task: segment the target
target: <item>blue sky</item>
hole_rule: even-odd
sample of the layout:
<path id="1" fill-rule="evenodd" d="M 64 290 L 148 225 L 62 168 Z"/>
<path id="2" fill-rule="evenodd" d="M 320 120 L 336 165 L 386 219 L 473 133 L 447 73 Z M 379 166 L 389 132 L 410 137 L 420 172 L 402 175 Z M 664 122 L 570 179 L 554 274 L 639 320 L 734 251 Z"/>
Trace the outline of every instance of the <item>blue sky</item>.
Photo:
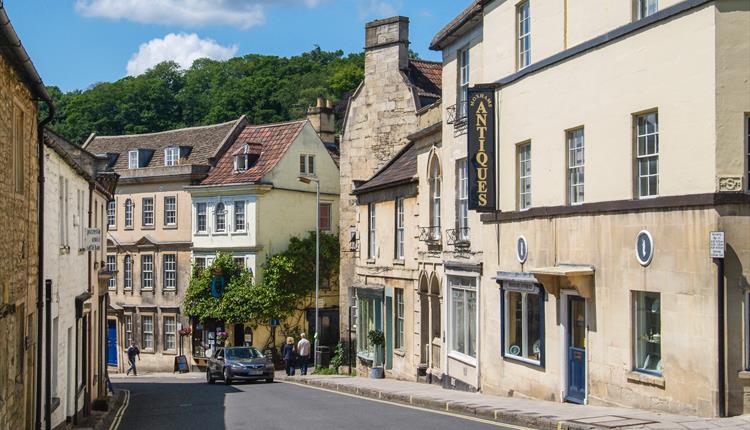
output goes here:
<path id="1" fill-rule="evenodd" d="M 434 34 L 469 4 L 469 0 L 5 0 L 4 5 L 13 25 L 46 84 L 59 86 L 63 90 L 84 89 L 96 82 L 116 80 L 130 74 L 138 74 L 159 60 L 172 57 L 182 64 L 189 64 L 195 56 L 208 56 L 218 59 L 255 53 L 289 56 L 308 51 L 318 45 L 325 50 L 341 49 L 345 52 L 361 52 L 364 41 L 364 24 L 368 21 L 397 14 L 409 16 L 412 47 L 423 59 L 440 60 L 439 53 L 428 50 L 429 42 Z"/>

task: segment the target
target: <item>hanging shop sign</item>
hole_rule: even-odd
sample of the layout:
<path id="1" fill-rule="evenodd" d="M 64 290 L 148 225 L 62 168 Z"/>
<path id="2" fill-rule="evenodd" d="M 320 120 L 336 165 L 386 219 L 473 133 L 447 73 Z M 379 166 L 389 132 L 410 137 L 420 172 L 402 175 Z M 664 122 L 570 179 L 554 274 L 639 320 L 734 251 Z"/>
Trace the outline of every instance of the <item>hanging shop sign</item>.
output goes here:
<path id="1" fill-rule="evenodd" d="M 480 88 L 469 88 L 468 93 L 468 165 L 469 209 L 480 212 L 495 211 L 496 207 L 495 177 L 496 173 L 495 158 L 496 147 L 495 134 L 495 94 L 494 89 Z"/>
<path id="2" fill-rule="evenodd" d="M 653 239 L 651 235 L 648 231 L 642 230 L 637 236 L 636 245 L 635 249 L 638 262 L 643 266 L 648 266 L 651 262 L 653 258 L 654 252 L 654 246 Z"/>

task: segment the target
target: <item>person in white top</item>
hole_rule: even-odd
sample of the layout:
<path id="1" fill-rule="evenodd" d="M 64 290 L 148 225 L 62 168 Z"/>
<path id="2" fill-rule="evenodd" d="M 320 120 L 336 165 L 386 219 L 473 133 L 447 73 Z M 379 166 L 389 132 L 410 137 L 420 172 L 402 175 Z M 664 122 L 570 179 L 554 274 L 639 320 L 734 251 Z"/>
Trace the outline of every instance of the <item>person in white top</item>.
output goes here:
<path id="1" fill-rule="evenodd" d="M 301 338 L 297 345 L 297 351 L 299 356 L 300 366 L 300 371 L 302 375 L 306 375 L 309 360 L 310 350 L 310 342 L 306 338 L 306 334 L 302 332 L 300 336 Z"/>

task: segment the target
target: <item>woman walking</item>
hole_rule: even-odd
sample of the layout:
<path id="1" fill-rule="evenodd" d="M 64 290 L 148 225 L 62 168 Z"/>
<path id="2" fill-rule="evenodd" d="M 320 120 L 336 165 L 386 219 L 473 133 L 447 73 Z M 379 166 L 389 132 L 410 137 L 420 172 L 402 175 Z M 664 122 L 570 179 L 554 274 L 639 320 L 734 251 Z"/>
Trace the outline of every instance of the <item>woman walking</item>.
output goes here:
<path id="1" fill-rule="evenodd" d="M 282 349 L 282 357 L 285 364 L 285 368 L 287 376 L 295 376 L 295 350 L 294 339 L 291 337 L 287 337 L 286 342 Z"/>

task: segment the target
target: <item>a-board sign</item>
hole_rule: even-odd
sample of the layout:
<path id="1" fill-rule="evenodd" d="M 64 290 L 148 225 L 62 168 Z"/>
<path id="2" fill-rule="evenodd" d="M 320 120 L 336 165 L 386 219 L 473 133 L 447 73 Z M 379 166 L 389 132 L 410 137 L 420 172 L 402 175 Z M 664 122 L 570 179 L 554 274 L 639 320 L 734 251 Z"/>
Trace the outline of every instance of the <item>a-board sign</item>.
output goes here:
<path id="1" fill-rule="evenodd" d="M 174 368 L 174 372 L 184 373 L 188 373 L 190 371 L 189 368 L 186 356 L 184 355 L 180 355 L 175 357 Z"/>

